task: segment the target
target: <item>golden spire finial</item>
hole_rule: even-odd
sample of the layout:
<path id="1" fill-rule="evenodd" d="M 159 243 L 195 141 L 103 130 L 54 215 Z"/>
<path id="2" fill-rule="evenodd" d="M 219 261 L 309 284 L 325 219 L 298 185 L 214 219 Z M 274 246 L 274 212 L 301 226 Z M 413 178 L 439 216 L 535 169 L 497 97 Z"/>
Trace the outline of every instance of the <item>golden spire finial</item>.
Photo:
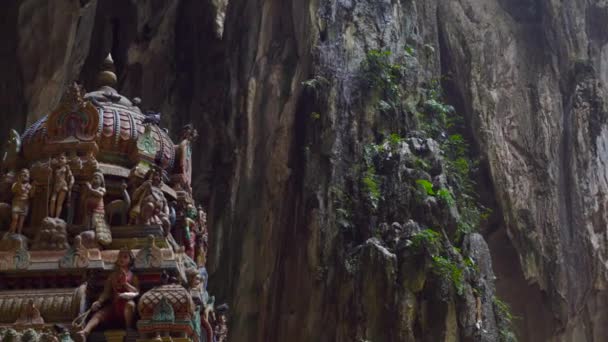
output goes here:
<path id="1" fill-rule="evenodd" d="M 114 87 L 117 83 L 117 77 L 115 71 L 114 62 L 110 52 L 104 60 L 102 64 L 101 69 L 97 77 L 97 84 L 98 88 L 105 86 Z"/>

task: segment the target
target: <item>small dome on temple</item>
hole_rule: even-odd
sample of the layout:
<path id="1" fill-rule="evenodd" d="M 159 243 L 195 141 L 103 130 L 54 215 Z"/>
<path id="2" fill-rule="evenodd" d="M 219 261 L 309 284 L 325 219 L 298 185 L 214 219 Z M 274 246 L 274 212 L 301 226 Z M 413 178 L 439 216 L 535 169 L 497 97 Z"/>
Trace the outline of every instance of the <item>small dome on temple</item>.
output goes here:
<path id="1" fill-rule="evenodd" d="M 91 151 L 100 162 L 123 167 L 130 169 L 142 161 L 166 170 L 172 169 L 175 156 L 175 147 L 167 132 L 159 127 L 161 113 L 144 114 L 138 106 L 139 101 L 132 101 L 113 88 L 117 83 L 111 54 L 104 60 L 97 79 L 99 89 L 85 94 L 83 89 L 76 83 L 67 88 L 58 107 L 51 113 L 45 116 L 26 129 L 22 140 L 24 158 L 30 163 L 56 155 L 58 150 L 66 150 L 66 146 L 81 155 L 88 155 Z"/>
<path id="2" fill-rule="evenodd" d="M 190 292 L 180 285 L 174 284 L 158 286 L 147 292 L 140 298 L 138 306 L 139 315 L 141 319 L 150 321 L 159 320 L 159 309 L 163 309 L 162 313 L 171 315 L 176 320 L 190 320 L 193 314 L 195 307 Z M 168 307 L 162 308 L 163 305 Z"/>

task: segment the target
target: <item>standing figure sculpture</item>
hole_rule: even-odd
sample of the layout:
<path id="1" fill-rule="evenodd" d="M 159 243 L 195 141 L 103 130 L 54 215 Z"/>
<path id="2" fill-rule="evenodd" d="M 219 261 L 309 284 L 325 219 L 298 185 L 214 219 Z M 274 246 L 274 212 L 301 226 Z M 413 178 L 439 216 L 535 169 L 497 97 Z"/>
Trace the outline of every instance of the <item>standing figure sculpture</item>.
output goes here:
<path id="1" fill-rule="evenodd" d="M 162 171 L 159 169 L 150 169 L 147 174 L 146 179 L 134 192 L 132 200 L 132 207 L 130 211 L 130 224 L 141 224 L 145 225 L 160 224 L 167 233 L 170 226 L 169 216 L 170 212 L 168 203 L 162 190 Z"/>
<path id="2" fill-rule="evenodd" d="M 29 183 L 30 179 L 30 174 L 28 169 L 23 169 L 19 172 L 17 180 L 12 186 L 13 197 L 11 210 L 12 216 L 9 233 L 14 233 L 21 234 L 24 223 L 29 211 L 29 201 L 36 189 Z"/>
<path id="3" fill-rule="evenodd" d="M 192 192 L 191 184 L 192 174 L 192 143 L 198 138 L 198 133 L 192 124 L 187 124 L 182 129 L 179 145 L 176 146 L 176 177 L 174 180 L 176 190 L 180 190 L 188 192 L 190 195 Z"/>
<path id="4" fill-rule="evenodd" d="M 174 237 L 178 243 L 185 247 L 185 252 L 191 259 L 195 259 L 195 252 L 196 238 L 199 233 L 196 220 L 197 212 L 192 204 L 185 204 L 185 208 L 182 208 L 182 212 L 180 216 L 183 215 L 181 219 L 181 227 L 175 231 Z"/>
<path id="5" fill-rule="evenodd" d="M 103 198 L 106 192 L 104 176 L 101 172 L 96 172 L 93 174 L 92 183 L 86 182 L 85 185 L 86 192 L 85 193 L 85 224 L 90 228 L 96 231 L 96 239 L 100 244 L 105 245 L 110 244 L 112 240 L 111 236 L 111 232 L 105 217 L 104 203 Z"/>
<path id="6" fill-rule="evenodd" d="M 89 334 L 101 323 L 108 324 L 122 324 L 128 329 L 132 328 L 134 322 L 135 310 L 136 306 L 133 299 L 139 295 L 139 282 L 137 277 L 132 273 L 131 269 L 135 259 L 133 254 L 129 249 L 123 248 L 118 254 L 114 270 L 105 282 L 103 291 L 97 300 L 91 306 L 91 311 L 93 315 L 82 330 L 77 333 L 78 339 L 84 342 Z"/>
<path id="7" fill-rule="evenodd" d="M 201 205 L 198 205 L 197 210 L 197 219 L 198 227 L 199 232 L 197 236 L 196 247 L 196 256 L 195 261 L 199 267 L 204 267 L 206 263 L 207 254 L 208 250 L 208 235 L 207 220 L 207 216 Z"/>
<path id="8" fill-rule="evenodd" d="M 188 282 L 188 289 L 195 304 L 195 310 L 192 321 L 195 331 L 200 340 L 207 341 L 212 341 L 213 335 L 213 328 L 208 320 L 209 314 L 213 309 L 213 303 L 209 303 L 209 298 L 204 287 L 205 286 L 202 278 L 199 272 L 196 268 L 190 268 L 186 270 L 186 275 Z"/>
<path id="9" fill-rule="evenodd" d="M 58 218 L 61 214 L 66 197 L 69 203 L 71 191 L 74 184 L 74 178 L 70 168 L 67 163 L 68 161 L 64 152 L 57 159 L 58 164 L 53 171 L 52 188 L 52 192 L 50 201 L 49 216 L 52 217 Z"/>

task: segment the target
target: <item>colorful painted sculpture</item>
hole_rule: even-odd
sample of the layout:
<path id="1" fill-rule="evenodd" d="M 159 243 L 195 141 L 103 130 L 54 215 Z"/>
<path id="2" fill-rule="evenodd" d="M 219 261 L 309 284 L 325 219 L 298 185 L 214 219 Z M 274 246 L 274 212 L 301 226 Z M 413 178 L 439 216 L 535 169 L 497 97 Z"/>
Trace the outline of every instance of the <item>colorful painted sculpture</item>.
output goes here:
<path id="1" fill-rule="evenodd" d="M 110 224 L 114 223 L 114 217 L 119 215 L 120 219 L 118 222 L 119 225 L 127 224 L 128 218 L 129 209 L 131 205 L 131 201 L 127 183 L 124 180 L 121 184 L 120 191 L 122 195 L 122 199 L 117 199 L 109 203 L 106 208 L 107 217 Z"/>
<path id="2" fill-rule="evenodd" d="M 91 183 L 87 182 L 85 184 L 85 221 L 88 227 L 92 229 L 96 232 L 96 238 L 99 243 L 103 245 L 108 245 L 112 242 L 111 232 L 106 221 L 106 217 L 104 207 L 104 197 L 106 193 L 105 182 L 103 174 L 100 172 L 95 172 Z"/>
<path id="3" fill-rule="evenodd" d="M 191 183 L 192 181 L 192 143 L 198 138 L 198 131 L 190 124 L 183 126 L 180 138 L 180 143 L 176 147 L 176 162 L 175 175 L 173 178 L 173 182 L 175 183 L 174 188 L 179 191 L 185 191 L 190 194 L 192 193 Z"/>
<path id="4" fill-rule="evenodd" d="M 12 212 L 12 218 L 9 232 L 14 233 L 21 234 L 26 216 L 27 217 L 29 210 L 29 205 L 30 199 L 36 190 L 30 183 L 30 174 L 28 169 L 23 169 L 18 173 L 17 182 L 14 183 L 12 187 L 13 197 L 11 210 Z"/>
<path id="5" fill-rule="evenodd" d="M 71 195 L 71 190 L 74 183 L 74 178 L 70 168 L 67 163 L 68 161 L 65 153 L 61 153 L 56 160 L 57 164 L 53 171 L 52 186 L 52 191 L 49 210 L 49 216 L 57 218 L 61 215 L 64 203 L 67 197 L 68 203 Z"/>
<path id="6" fill-rule="evenodd" d="M 147 342 L 158 338 L 182 342 L 214 342 L 225 339 L 225 312 L 214 313 L 214 298 L 205 290 L 208 277 L 205 267 L 208 244 L 206 214 L 192 196 L 192 144 L 197 134 L 193 125 L 185 125 L 177 145 L 172 141 L 167 130 L 160 126 L 159 113 L 144 114 L 138 106 L 140 102 L 121 95 L 114 88 L 117 81 L 112 62 L 109 57 L 104 62 L 97 90 L 87 93 L 77 83 L 67 87 L 59 104 L 55 109 L 35 122 L 20 135 L 14 130 L 0 157 L 0 229 L 19 234 L 0 234 L 0 266 L 0 327 L 16 328 L 14 342 L 27 342 L 31 340 L 72 342 L 70 339 L 115 342 Z M 66 327 L 61 332 L 55 327 Z"/>
<path id="7" fill-rule="evenodd" d="M 77 335 L 81 341 L 85 341 L 87 336 L 101 323 L 109 324 L 122 325 L 128 329 L 133 327 L 136 306 L 134 300 L 139 294 L 139 282 L 137 277 L 131 271 L 135 258 L 132 252 L 128 249 L 121 249 L 117 257 L 113 273 L 109 276 L 105 282 L 103 292 L 96 301 L 92 304 L 90 309 L 93 314 L 91 318 Z"/>
<path id="8" fill-rule="evenodd" d="M 198 223 L 199 231 L 197 235 L 195 259 L 199 267 L 204 267 L 206 264 L 208 249 L 208 240 L 209 238 L 207 224 L 207 215 L 200 204 L 197 209 L 198 209 L 198 215 L 197 219 Z"/>
<path id="9" fill-rule="evenodd" d="M 168 203 L 163 193 L 162 188 L 163 184 L 162 179 L 162 172 L 157 169 L 151 169 L 146 176 L 146 181 L 136 189 L 133 195 L 133 205 L 130 212 L 131 223 L 147 225 L 157 224 L 163 226 L 163 228 L 168 229 L 170 225 L 169 216 L 170 212 Z"/>

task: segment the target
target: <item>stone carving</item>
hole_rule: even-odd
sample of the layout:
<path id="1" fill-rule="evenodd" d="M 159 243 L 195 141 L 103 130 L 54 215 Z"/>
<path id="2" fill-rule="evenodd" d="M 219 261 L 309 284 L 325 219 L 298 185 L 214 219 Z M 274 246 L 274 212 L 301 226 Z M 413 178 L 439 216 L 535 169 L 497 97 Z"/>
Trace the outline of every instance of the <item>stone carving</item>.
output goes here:
<path id="1" fill-rule="evenodd" d="M 96 235 L 94 231 L 88 230 L 90 231 L 85 231 L 79 234 L 78 237 L 80 237 L 83 246 L 88 249 L 98 249 L 102 247 L 100 246 L 96 239 Z"/>
<path id="2" fill-rule="evenodd" d="M 180 271 L 185 273 L 187 269 L 192 268 L 197 268 L 197 264 L 185 253 L 185 249 L 183 246 L 179 246 L 176 251 L 176 255 L 178 262 L 178 267 Z"/>
<path id="3" fill-rule="evenodd" d="M 61 99 L 61 106 L 63 106 L 70 111 L 76 111 L 80 110 L 84 108 L 86 104 L 84 97 L 85 92 L 83 87 L 74 81 L 70 86 L 68 86 Z"/>
<path id="4" fill-rule="evenodd" d="M 60 260 L 59 265 L 60 268 L 76 268 L 87 267 L 89 264 L 89 254 L 87 248 L 83 245 L 82 241 L 82 237 L 79 235 L 74 238 L 74 242 L 72 247 L 70 247 L 62 259 Z"/>
<path id="5" fill-rule="evenodd" d="M 29 211 L 29 203 L 30 199 L 35 192 L 35 188 L 30 185 L 30 175 L 28 169 L 22 169 L 18 175 L 17 182 L 13 183 L 12 189 L 13 197 L 11 210 L 12 214 L 11 223 L 9 232 L 12 233 L 22 234 L 23 225 Z"/>
<path id="6" fill-rule="evenodd" d="M 23 270 L 28 268 L 30 264 L 30 254 L 27 249 L 27 240 L 23 235 L 7 234 L 2 240 L 2 246 L 4 251 L 0 252 L 0 271 L 11 270 Z M 11 249 L 7 249 L 8 246 Z"/>
<path id="7" fill-rule="evenodd" d="M 129 249 L 121 249 L 117 257 L 114 270 L 105 282 L 103 292 L 96 301 L 92 304 L 90 309 L 93 315 L 82 330 L 77 333 L 78 339 L 85 342 L 87 337 L 100 323 L 108 323 L 113 322 L 120 323 L 127 328 L 132 328 L 134 321 L 135 307 L 135 303 L 133 299 L 139 295 L 139 282 L 137 276 L 132 273 L 131 269 L 134 262 L 134 257 L 132 253 Z"/>
<path id="8" fill-rule="evenodd" d="M 51 200 L 50 198 L 49 217 L 59 217 L 62 211 L 64 203 L 67 196 L 68 204 L 71 195 L 71 191 L 74 184 L 74 178 L 70 168 L 67 164 L 67 158 L 64 152 L 56 158 L 56 165 L 53 171 Z"/>
<path id="9" fill-rule="evenodd" d="M 198 266 L 202 267 L 206 265 L 207 254 L 208 250 L 208 238 L 207 217 L 205 212 L 200 204 L 198 207 L 198 214 L 197 221 L 199 229 L 199 233 L 197 234 L 195 259 Z"/>
<path id="10" fill-rule="evenodd" d="M 162 177 L 162 171 L 158 169 L 154 168 L 148 171 L 145 182 L 136 189 L 133 195 L 132 207 L 130 211 L 130 224 L 142 224 L 146 225 L 157 224 L 161 225 L 166 230 L 170 227 L 169 214 L 170 213 L 168 203 L 163 193 L 162 188 L 163 184 Z"/>
<path id="11" fill-rule="evenodd" d="M 111 202 L 107 205 L 106 210 L 108 221 L 111 225 L 114 221 L 114 216 L 119 214 L 120 218 L 120 225 L 127 224 L 128 220 L 128 215 L 129 209 L 131 205 L 131 201 L 130 196 L 128 192 L 128 187 L 127 183 L 123 181 L 121 187 L 122 199 L 115 200 Z"/>
<path id="12" fill-rule="evenodd" d="M 28 243 L 28 240 L 26 236 L 17 234 L 4 233 L 2 236 L 2 239 L 0 239 L 0 251 L 9 251 L 11 252 L 19 248 L 22 244 L 27 247 Z"/>
<path id="13" fill-rule="evenodd" d="M 185 191 L 191 194 L 192 192 L 191 184 L 192 176 L 192 143 L 198 138 L 198 133 L 192 124 L 187 124 L 182 129 L 179 145 L 176 146 L 176 157 L 175 176 L 173 177 L 174 187 L 177 191 Z"/>
<path id="14" fill-rule="evenodd" d="M 42 342 L 60 342 L 60 339 L 54 334 L 47 332 L 40 334 L 40 338 L 39 341 Z M 64 342 L 62 339 L 61 342 Z"/>
<path id="15" fill-rule="evenodd" d="M 153 318 L 152 316 L 152 321 L 160 323 L 160 322 L 167 323 L 173 323 L 175 320 L 175 314 L 172 307 L 167 298 L 163 296 L 158 304 L 154 309 Z"/>
<path id="16" fill-rule="evenodd" d="M 76 139 L 82 141 L 92 141 L 96 136 L 99 125 L 99 114 L 95 107 L 88 101 L 84 97 L 84 89 L 75 82 L 68 87 L 64 93 L 58 108 L 49 115 L 47 126 L 49 138 L 53 141 L 63 141 L 71 139 Z"/>
<path id="17" fill-rule="evenodd" d="M 67 225 L 65 221 L 58 218 L 48 217 L 43 219 L 40 230 L 32 246 L 32 250 L 63 250 L 69 248 L 69 245 L 67 241 Z"/>
<path id="18" fill-rule="evenodd" d="M 199 334 L 206 335 L 208 341 L 212 341 L 213 329 L 209 321 L 214 309 L 214 303 L 215 299 L 214 297 L 210 297 L 206 289 L 207 283 L 207 273 L 205 268 L 197 269 L 193 267 L 187 270 L 186 272 L 189 288 L 194 301 L 197 306 L 198 322 L 193 322 L 193 324 L 199 328 Z"/>
<path id="19" fill-rule="evenodd" d="M 194 259 L 195 255 L 195 247 L 196 237 L 199 232 L 198 230 L 197 217 L 197 212 L 193 205 L 187 199 L 184 195 L 179 197 L 177 209 L 177 219 L 173 231 L 172 229 L 173 236 L 178 244 L 184 247 L 186 253 L 190 258 Z"/>
<path id="20" fill-rule="evenodd" d="M 135 267 L 137 268 L 160 267 L 162 263 L 162 250 L 155 245 L 155 240 L 154 236 L 149 235 L 148 238 L 148 242 L 147 246 L 143 247 L 138 253 L 135 260 Z"/>
<path id="21" fill-rule="evenodd" d="M 83 164 L 81 159 L 77 154 L 75 150 L 71 150 L 69 153 L 68 160 L 69 160 L 68 164 L 72 172 L 73 171 L 80 170 L 83 168 Z"/>
<path id="22" fill-rule="evenodd" d="M 98 170 L 99 168 L 99 164 L 95 156 L 93 151 L 88 151 L 84 161 L 83 166 L 86 172 L 90 174 Z"/>
<path id="23" fill-rule="evenodd" d="M 24 331 L 21 338 L 21 342 L 38 342 L 40 337 L 40 336 L 36 330 L 29 328 Z M 40 320 L 44 321 L 40 318 Z M 33 302 L 32 305 L 33 307 Z M 20 323 L 15 323 L 18 324 Z"/>
<path id="24" fill-rule="evenodd" d="M 228 324 L 227 315 L 229 308 L 227 304 L 222 304 L 215 309 L 213 317 L 212 324 L 214 332 L 215 342 L 226 342 L 228 333 L 227 322 Z"/>
<path id="25" fill-rule="evenodd" d="M 15 324 L 20 325 L 34 325 L 45 324 L 44 320 L 41 316 L 40 311 L 35 307 L 33 299 L 30 299 L 25 307 L 23 307 L 19 316 Z"/>
<path id="26" fill-rule="evenodd" d="M 102 85 L 97 91 L 84 95 L 84 90 L 75 84 L 68 88 L 56 109 L 27 128 L 22 139 L 15 130 L 10 133 L 11 139 L 0 153 L 0 226 L 9 230 L 0 241 L 0 271 L 7 271 L 8 281 L 0 280 L 0 325 L 17 326 L 19 330 L 34 329 L 18 334 L 19 341 L 71 342 L 70 334 L 83 341 L 97 327 L 108 341 L 142 341 L 158 336 L 201 342 L 213 342 L 213 328 L 209 322 L 215 300 L 206 291 L 207 274 L 204 267 L 208 245 L 205 213 L 192 197 L 192 149 L 197 133 L 191 124 L 184 127 L 178 145 L 171 140 L 167 129 L 160 127 L 160 113 L 143 114 L 136 101 L 131 101 L 112 88 L 116 80 L 111 68 L 111 60 L 107 59 L 102 72 Z M 113 271 L 104 282 L 104 289 L 90 308 L 84 307 L 85 297 L 97 289 L 94 282 L 79 284 L 86 279 L 95 279 L 110 267 L 109 262 L 118 255 Z M 145 288 L 154 287 L 139 299 L 140 319 L 135 326 L 135 298 L 140 294 L 138 280 L 131 269 L 145 271 Z M 77 316 L 70 331 L 58 329 L 56 324 L 62 324 Z M 34 235 L 29 252 L 27 236 L 18 234 L 23 230 L 29 235 Z M 136 257 L 124 245 L 138 250 Z M 5 336 L 0 326 L 0 341 Z M 123 327 L 127 330 L 104 330 Z"/>
<path id="27" fill-rule="evenodd" d="M 145 117 L 143 121 L 144 124 L 151 123 L 156 125 L 160 125 L 161 121 L 161 113 L 159 112 L 148 110 L 144 112 Z"/>
<path id="28" fill-rule="evenodd" d="M 106 192 L 104 176 L 101 172 L 94 172 L 91 184 L 88 182 L 85 183 L 85 222 L 87 226 L 95 231 L 97 241 L 102 245 L 109 245 L 112 241 L 111 231 L 106 221 L 106 216 L 104 208 L 104 197 Z"/>
<path id="29" fill-rule="evenodd" d="M 154 335 L 157 333 L 179 333 L 187 336 L 191 336 L 195 334 L 191 321 L 194 315 L 195 305 L 190 295 L 190 292 L 181 285 L 172 284 L 158 286 L 147 292 L 141 297 L 138 304 L 138 308 L 140 319 L 138 323 L 138 329 L 140 336 L 145 335 Z"/>
<path id="30" fill-rule="evenodd" d="M 24 239 L 20 239 L 19 247 L 15 250 L 13 258 L 14 258 L 14 265 L 15 269 L 20 269 L 20 270 L 29 268 L 30 262 L 30 253 L 28 252 L 26 243 Z"/>
<path id="31" fill-rule="evenodd" d="M 145 126 L 144 133 L 138 138 L 137 143 L 137 147 L 139 151 L 142 155 L 146 156 L 151 159 L 153 159 L 159 147 L 152 133 L 152 124 L 148 123 Z"/>
<path id="32" fill-rule="evenodd" d="M 12 329 L 8 329 L 4 335 L 2 342 L 19 342 L 22 336 L 22 335 L 17 332 L 16 330 L 11 328 Z"/>

